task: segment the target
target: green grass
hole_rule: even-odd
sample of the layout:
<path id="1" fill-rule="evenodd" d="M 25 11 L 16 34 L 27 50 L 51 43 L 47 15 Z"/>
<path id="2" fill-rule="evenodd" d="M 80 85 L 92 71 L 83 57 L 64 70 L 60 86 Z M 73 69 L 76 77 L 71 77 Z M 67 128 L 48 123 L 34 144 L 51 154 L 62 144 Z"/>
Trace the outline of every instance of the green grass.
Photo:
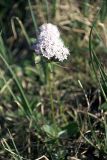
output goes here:
<path id="1" fill-rule="evenodd" d="M 106 61 L 107 56 L 106 16 L 107 12 L 105 7 L 106 1 L 100 2 L 102 3 L 86 0 L 82 4 L 77 1 L 70 3 L 65 1 L 60 3 L 56 0 L 51 3 L 48 0 L 40 1 L 27 0 L 26 3 L 19 0 L 19 2 L 13 2 L 11 6 L 8 0 L 0 3 L 0 8 L 2 8 L 0 15 L 1 28 L 0 41 L 0 140 L 0 160 L 7 160 L 20 160 L 24 159 L 29 160 L 33 160 L 43 156 L 44 155 L 51 160 L 80 159 L 86 160 L 87 159 L 107 159 L 107 118 L 106 114 L 107 108 L 107 77 L 106 72 L 107 68 Z M 49 61 L 40 56 L 38 56 L 30 49 L 32 41 L 36 41 L 36 37 L 38 33 L 38 26 L 45 22 L 49 22 L 58 25 L 62 37 L 69 48 L 71 53 L 68 59 L 62 63 Z M 97 8 L 93 10 L 93 6 Z M 23 10 L 20 9 L 22 6 Z"/>

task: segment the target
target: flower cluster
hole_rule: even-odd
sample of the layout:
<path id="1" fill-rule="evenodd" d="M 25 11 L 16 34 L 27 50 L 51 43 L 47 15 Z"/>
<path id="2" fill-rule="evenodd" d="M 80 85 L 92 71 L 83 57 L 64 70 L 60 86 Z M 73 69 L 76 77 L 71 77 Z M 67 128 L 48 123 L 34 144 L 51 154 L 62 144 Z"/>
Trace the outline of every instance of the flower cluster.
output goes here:
<path id="1" fill-rule="evenodd" d="M 69 50 L 65 47 L 63 42 L 60 37 L 60 33 L 57 27 L 57 26 L 54 25 L 50 23 L 46 24 L 44 24 L 39 28 L 40 30 L 39 34 L 37 38 L 37 41 L 34 48 L 35 52 L 39 54 L 40 53 L 45 57 L 49 59 L 54 58 L 59 60 L 60 61 L 64 61 L 62 60 L 67 59 L 67 57 L 69 54 Z"/>

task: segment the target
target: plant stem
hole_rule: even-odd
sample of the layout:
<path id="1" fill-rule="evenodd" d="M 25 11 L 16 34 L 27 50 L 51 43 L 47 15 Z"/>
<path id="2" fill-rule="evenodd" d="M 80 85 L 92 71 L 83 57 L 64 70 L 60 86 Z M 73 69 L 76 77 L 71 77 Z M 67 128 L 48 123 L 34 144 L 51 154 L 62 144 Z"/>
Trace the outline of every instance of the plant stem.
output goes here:
<path id="1" fill-rule="evenodd" d="M 51 71 L 52 64 L 49 63 L 47 68 L 48 70 L 47 74 L 48 78 L 47 77 L 48 81 L 49 93 L 51 106 L 52 114 L 52 118 L 54 125 L 55 123 L 54 112 L 55 112 L 54 108 L 53 97 L 52 88 L 51 75 L 52 74 Z"/>

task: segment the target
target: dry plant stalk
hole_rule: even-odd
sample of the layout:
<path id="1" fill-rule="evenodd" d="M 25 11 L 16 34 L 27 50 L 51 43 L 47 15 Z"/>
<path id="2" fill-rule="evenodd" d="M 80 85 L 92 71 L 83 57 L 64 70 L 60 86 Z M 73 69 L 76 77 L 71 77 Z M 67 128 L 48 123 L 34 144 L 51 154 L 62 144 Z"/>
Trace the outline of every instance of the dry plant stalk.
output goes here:
<path id="1" fill-rule="evenodd" d="M 43 154 L 43 156 L 35 160 L 50 160 L 45 156 Z"/>

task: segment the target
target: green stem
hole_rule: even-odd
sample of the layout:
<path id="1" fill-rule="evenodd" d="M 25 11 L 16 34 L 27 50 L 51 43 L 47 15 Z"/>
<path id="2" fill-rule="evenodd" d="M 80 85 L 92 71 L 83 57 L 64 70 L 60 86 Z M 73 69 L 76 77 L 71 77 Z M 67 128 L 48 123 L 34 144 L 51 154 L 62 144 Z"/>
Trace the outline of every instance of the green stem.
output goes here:
<path id="1" fill-rule="evenodd" d="M 55 120 L 54 116 L 55 116 L 54 112 L 55 112 L 54 108 L 53 97 L 52 89 L 51 76 L 51 71 L 50 70 L 51 64 L 49 63 L 47 68 L 48 70 L 47 74 L 48 78 L 46 79 L 48 79 L 49 93 L 51 106 L 52 114 L 53 123 L 55 124 Z M 50 65 L 50 66 L 49 67 L 49 65 Z"/>

